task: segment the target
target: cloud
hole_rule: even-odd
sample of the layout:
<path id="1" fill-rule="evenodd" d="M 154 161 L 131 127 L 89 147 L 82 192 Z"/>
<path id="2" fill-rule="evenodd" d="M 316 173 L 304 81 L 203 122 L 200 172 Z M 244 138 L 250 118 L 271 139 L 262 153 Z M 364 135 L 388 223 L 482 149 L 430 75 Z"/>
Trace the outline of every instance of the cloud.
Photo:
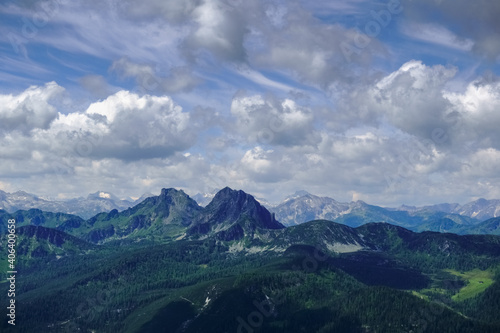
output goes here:
<path id="1" fill-rule="evenodd" d="M 452 112 L 450 102 L 443 97 L 443 90 L 447 82 L 455 76 L 457 70 L 439 65 L 430 67 L 426 66 L 419 61 L 410 61 L 397 70 L 378 82 L 370 92 L 372 98 L 368 103 L 374 103 L 374 107 L 380 115 L 386 118 L 391 124 L 408 133 L 421 138 L 431 138 L 434 130 L 439 129 L 447 130 L 450 125 L 447 120 Z"/>
<path id="2" fill-rule="evenodd" d="M 122 7 L 125 14 L 132 19 L 136 19 L 149 20 L 160 17 L 164 18 L 168 21 L 177 24 L 181 24 L 192 15 L 192 12 L 203 2 L 200 0 L 187 0 L 183 1 L 171 0 L 149 0 L 141 1 L 141 3 L 131 0 L 123 1 Z"/>
<path id="3" fill-rule="evenodd" d="M 462 51 L 471 51 L 475 43 L 471 39 L 465 38 L 460 38 L 448 29 L 438 24 L 426 24 L 410 23 L 403 26 L 403 33 L 410 37 L 423 41 L 428 42 Z"/>
<path id="4" fill-rule="evenodd" d="M 133 62 L 126 58 L 121 58 L 121 59 L 114 61 L 109 70 L 116 72 L 121 78 L 134 78 L 137 84 L 142 91 L 148 92 L 173 93 L 190 91 L 202 82 L 198 77 L 194 76 L 190 68 L 186 66 L 180 67 L 175 67 L 170 70 L 169 76 L 164 77 L 160 77 L 157 75 L 153 66 L 145 64 L 138 64 Z"/>
<path id="5" fill-rule="evenodd" d="M 54 82 L 49 82 L 42 87 L 32 86 L 18 95 L 0 95 L 0 131 L 7 132 L 18 131 L 27 136 L 33 129 L 47 129 L 50 125 L 58 116 L 58 111 L 49 103 L 60 95 L 65 90 Z"/>
<path id="6" fill-rule="evenodd" d="M 500 149 L 500 135 L 497 124 L 500 124 L 500 114 L 498 111 L 500 108 L 500 82 L 486 82 L 483 80 L 479 79 L 469 83 L 464 92 L 449 92 L 445 93 L 445 97 L 449 100 L 453 107 L 460 116 L 456 121 L 460 127 L 461 131 L 456 136 L 460 144 L 465 145 L 468 149 L 491 148 Z"/>
<path id="7" fill-rule="evenodd" d="M 95 160 L 114 158 L 126 161 L 170 157 L 189 148 L 197 141 L 197 132 L 203 125 L 198 123 L 192 124 L 189 113 L 183 112 L 181 107 L 175 104 L 169 96 L 138 95 L 127 91 L 120 91 L 102 101 L 92 103 L 85 112 L 60 113 L 46 101 L 63 89 L 54 83 L 49 83 L 44 88 L 32 87 L 18 96 L 2 95 L 0 99 L 6 101 L 5 106 L 0 113 L 5 120 L 2 124 L 8 132 L 0 142 L 3 158 L 32 158 L 34 151 L 39 158 L 50 157 L 69 165 L 79 158 Z M 15 130 L 24 130 L 24 137 L 14 136 Z"/>
<path id="8" fill-rule="evenodd" d="M 452 33 L 456 34 L 461 40 L 471 40 L 474 42 L 473 51 L 492 60 L 498 59 L 500 52 L 500 23 L 496 15 L 500 12 L 500 3 L 496 1 L 481 0 L 473 2 L 465 0 L 442 0 L 438 1 L 432 0 L 415 1 L 405 0 L 403 3 L 405 15 L 410 19 L 421 24 L 434 24 L 445 25 L 453 28 Z M 434 15 L 428 15 L 431 11 Z"/>
<path id="9" fill-rule="evenodd" d="M 111 88 L 104 77 L 100 75 L 87 75 L 79 79 L 79 83 L 83 86 L 82 87 L 88 91 L 94 96 L 98 98 L 104 98 L 109 96 L 112 92 Z"/>
<path id="10" fill-rule="evenodd" d="M 388 128 L 392 131 L 398 131 L 413 136 L 422 142 L 437 146 L 441 150 L 451 150 L 458 154 L 464 153 L 468 154 L 471 150 L 487 148 L 499 148 L 500 136 L 495 126 L 500 122 L 500 116 L 497 111 L 500 107 L 500 82 L 477 79 L 465 84 L 465 90 L 451 90 L 455 85 L 451 84 L 456 78 L 457 69 L 453 67 L 445 67 L 440 65 L 428 66 L 419 61 L 412 60 L 404 64 L 397 70 L 389 74 L 372 84 L 338 95 L 338 111 L 330 114 L 323 113 L 323 117 L 329 119 L 326 123 L 327 127 L 340 132 L 344 132 L 357 127 Z"/>
<path id="11" fill-rule="evenodd" d="M 241 158 L 239 168 L 243 172 L 238 175 L 244 179 L 250 179 L 254 182 L 263 183 L 277 183 L 282 181 L 291 177 L 290 173 L 293 162 L 272 150 L 264 150 L 262 147 L 258 146 L 245 152 L 244 156 Z M 289 166 L 289 168 L 285 168 L 285 164 Z"/>
<path id="12" fill-rule="evenodd" d="M 96 132 L 102 136 L 102 142 L 94 148 L 90 155 L 99 158 L 108 158 L 113 157 L 125 160 L 129 160 L 170 156 L 176 152 L 189 148 L 196 140 L 196 136 L 189 127 L 190 114 L 182 112 L 181 108 L 174 103 L 170 97 L 164 96 L 159 97 L 147 95 L 141 96 L 125 91 L 120 91 L 103 101 L 91 104 L 86 111 L 84 116 L 94 123 L 95 128 L 89 129 L 89 133 Z M 69 125 L 73 122 L 68 116 L 64 121 Z M 102 131 L 94 129 L 100 126 L 104 127 Z"/>
<path id="13" fill-rule="evenodd" d="M 185 41 L 185 50 L 190 57 L 194 57 L 196 52 L 203 50 L 207 50 L 218 59 L 223 61 L 240 62 L 244 62 L 247 56 L 244 44 L 245 35 L 249 32 L 246 25 L 246 18 L 235 8 L 230 8 L 223 2 L 215 0 L 204 0 L 202 4 L 193 10 L 193 19 L 196 26 Z"/>
<path id="14" fill-rule="evenodd" d="M 236 97 L 231 104 L 231 113 L 236 119 L 236 125 L 239 133 L 243 134 L 248 142 L 255 143 L 289 146 L 302 145 L 312 145 L 316 143 L 318 139 L 314 130 L 314 118 L 312 113 L 309 109 L 299 106 L 292 100 L 288 99 L 280 100 L 270 96 L 266 98 L 259 95 L 245 97 Z"/>
<path id="15" fill-rule="evenodd" d="M 500 51 L 496 2 L 488 1 L 442 0 L 402 1 L 403 13 L 376 20 L 372 13 L 387 9 L 387 4 L 368 0 L 344 1 L 322 1 L 156 0 L 109 2 L 92 0 L 65 2 L 52 12 L 49 22 L 24 42 L 28 59 L 16 55 L 7 36 L 10 31 L 21 37 L 24 22 L 31 19 L 47 1 L 0 5 L 6 20 L 2 20 L 0 43 L 3 51 L 0 79 L 5 88 L 0 96 L 0 173 L 11 188 L 71 194 L 107 189 L 139 196 L 146 191 L 157 192 L 163 186 L 179 186 L 193 191 L 230 186 L 275 199 L 304 187 L 311 192 L 348 200 L 355 196 L 375 203 L 466 200 L 469 190 L 475 195 L 499 193 L 493 186 L 498 179 L 495 169 L 500 149 L 499 123 L 500 87 L 497 80 L 474 79 L 477 72 L 493 64 Z M 45 82 L 55 79 L 76 99 L 73 105 L 60 99 L 64 89 L 53 82 L 27 88 L 32 82 Z M 380 34 L 365 35 L 371 21 L 381 25 Z M 411 55 L 419 54 L 423 59 L 409 60 Z M 451 56 L 439 64 L 444 54 Z"/>
<path id="16" fill-rule="evenodd" d="M 363 72 L 359 68 L 368 68 L 374 57 L 385 53 L 384 48 L 377 38 L 369 37 L 358 29 L 345 28 L 340 22 L 326 23 L 300 6 L 288 6 L 286 11 L 280 12 L 280 21 L 278 26 L 275 22 L 277 10 L 268 11 L 257 27 L 248 39 L 248 44 L 254 46 L 249 53 L 252 64 L 270 70 L 278 70 L 286 73 L 304 82 L 327 90 L 330 85 L 336 82 L 349 83 Z"/>

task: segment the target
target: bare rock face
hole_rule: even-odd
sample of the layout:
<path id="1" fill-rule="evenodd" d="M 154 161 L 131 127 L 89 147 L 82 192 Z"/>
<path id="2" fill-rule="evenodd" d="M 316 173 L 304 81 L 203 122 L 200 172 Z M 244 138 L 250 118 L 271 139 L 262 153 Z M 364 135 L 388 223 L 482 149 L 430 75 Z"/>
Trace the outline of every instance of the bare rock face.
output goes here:
<path id="1" fill-rule="evenodd" d="M 264 230 L 273 229 L 281 229 L 285 227 L 275 219 L 274 214 L 271 213 L 264 207 L 252 196 L 240 190 L 238 191 L 226 187 L 217 193 L 210 203 L 195 220 L 192 227 L 188 230 L 188 234 L 192 236 L 200 236 L 212 234 L 218 234 L 218 238 L 222 240 L 234 240 L 243 238 L 245 236 L 252 236 L 257 229 Z"/>

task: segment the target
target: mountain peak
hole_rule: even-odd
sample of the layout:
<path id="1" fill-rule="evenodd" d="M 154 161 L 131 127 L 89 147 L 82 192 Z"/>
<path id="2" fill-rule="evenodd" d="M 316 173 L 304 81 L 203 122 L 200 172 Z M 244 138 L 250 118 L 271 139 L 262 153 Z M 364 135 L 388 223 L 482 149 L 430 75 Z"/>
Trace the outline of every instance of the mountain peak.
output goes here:
<path id="1" fill-rule="evenodd" d="M 308 192 L 304 190 L 298 190 L 293 194 L 286 197 L 284 201 L 285 202 L 296 199 L 307 196 L 314 196 Z"/>
<path id="2" fill-rule="evenodd" d="M 235 196 L 243 194 L 243 193 L 246 194 L 244 191 L 240 190 L 235 190 L 229 187 L 224 187 L 224 188 L 220 190 L 216 193 L 215 197 L 230 196 Z"/>
<path id="3" fill-rule="evenodd" d="M 182 194 L 185 195 L 184 191 L 182 190 L 178 190 L 174 188 L 162 188 L 160 195 L 161 196 L 169 196 L 178 194 Z"/>
<path id="4" fill-rule="evenodd" d="M 298 197 L 302 196 L 311 195 L 310 193 L 304 190 L 300 190 L 296 191 L 293 195 L 294 197 Z"/>
<path id="5" fill-rule="evenodd" d="M 224 240 L 231 240 L 240 239 L 246 235 L 252 237 L 256 229 L 280 229 L 285 227 L 275 219 L 274 214 L 272 214 L 256 200 L 253 196 L 248 194 L 241 190 L 233 190 L 227 186 L 218 192 L 194 224 L 190 231 L 191 234 L 203 234 L 216 233 Z"/>

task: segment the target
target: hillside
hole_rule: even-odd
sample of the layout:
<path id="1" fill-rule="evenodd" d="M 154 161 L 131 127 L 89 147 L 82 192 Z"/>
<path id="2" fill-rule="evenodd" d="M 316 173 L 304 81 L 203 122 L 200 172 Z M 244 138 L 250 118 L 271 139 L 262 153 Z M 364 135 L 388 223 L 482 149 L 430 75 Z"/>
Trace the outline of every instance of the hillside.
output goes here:
<path id="1" fill-rule="evenodd" d="M 396 326 L 398 331 L 451 332 L 497 332 L 500 328 L 497 314 L 500 310 L 500 235 L 462 235 L 427 231 L 418 233 L 390 223 L 369 223 L 355 227 L 326 220 L 316 220 L 286 228 L 252 196 L 242 191 L 223 188 L 204 209 L 181 190 L 167 189 L 122 212 L 101 213 L 86 221 L 70 215 L 49 213 L 37 210 L 16 212 L 19 219 L 16 267 L 19 271 L 17 302 L 22 305 L 18 310 L 24 332 L 78 332 L 270 332 L 392 332 Z M 2 322 L 1 332 L 17 332 Z M 485 224 L 494 226 L 497 220 Z"/>

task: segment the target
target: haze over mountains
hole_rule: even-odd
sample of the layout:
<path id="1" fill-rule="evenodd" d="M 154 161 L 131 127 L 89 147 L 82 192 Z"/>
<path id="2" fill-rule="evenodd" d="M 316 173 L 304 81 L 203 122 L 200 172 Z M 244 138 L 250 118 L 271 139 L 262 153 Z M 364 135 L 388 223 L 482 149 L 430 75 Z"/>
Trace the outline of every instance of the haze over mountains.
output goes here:
<path id="1" fill-rule="evenodd" d="M 86 197 L 75 198 L 67 200 L 55 200 L 43 198 L 33 194 L 27 193 L 23 191 L 19 191 L 12 193 L 8 193 L 0 190 L 0 208 L 9 212 L 14 212 L 18 210 L 39 209 L 50 212 L 59 212 L 77 215 L 85 219 L 92 217 L 98 213 L 115 209 L 122 210 L 126 209 L 142 201 L 146 198 L 154 195 L 149 193 L 145 194 L 136 200 L 131 198 L 127 199 L 121 199 L 109 192 L 100 191 L 90 194 Z"/>
<path id="2" fill-rule="evenodd" d="M 309 193 L 305 191 L 298 191 L 293 195 L 286 198 L 282 203 L 269 208 L 276 213 L 278 218 L 286 224 L 301 223 L 315 218 L 334 219 L 350 213 L 358 208 L 370 206 L 366 203 L 362 201 L 350 202 L 351 203 L 340 202 L 328 197 L 320 197 Z M 396 208 L 384 208 L 389 211 L 403 211 L 411 213 L 436 212 L 441 212 L 449 214 L 454 214 L 477 219 L 478 220 L 484 220 L 500 216 L 500 200 L 496 199 L 492 200 L 487 200 L 482 198 L 463 205 L 455 203 L 445 203 L 420 207 L 403 205 Z M 296 216 L 292 216 L 289 212 L 296 212 Z M 371 206 L 372 207 L 382 208 L 377 206 Z"/>

